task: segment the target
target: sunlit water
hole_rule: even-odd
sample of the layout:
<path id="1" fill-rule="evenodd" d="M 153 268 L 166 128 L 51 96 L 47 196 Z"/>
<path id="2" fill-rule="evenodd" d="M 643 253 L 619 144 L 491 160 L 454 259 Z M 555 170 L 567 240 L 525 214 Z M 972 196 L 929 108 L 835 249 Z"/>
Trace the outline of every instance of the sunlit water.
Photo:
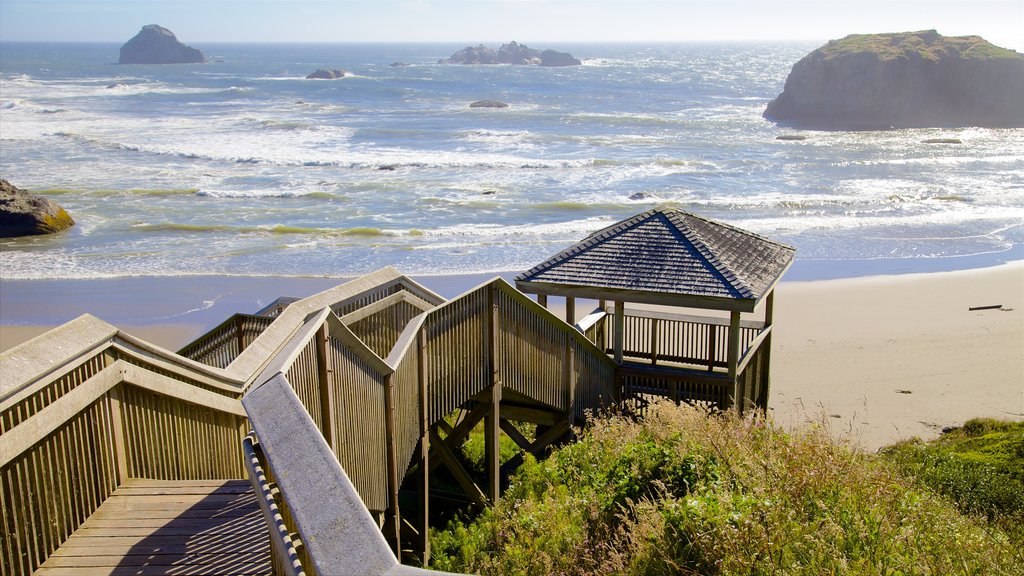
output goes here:
<path id="1" fill-rule="evenodd" d="M 482 272 L 526 269 L 600 227 L 654 206 L 672 206 L 739 226 L 793 245 L 801 261 L 846 261 L 871 274 L 871 261 L 922 263 L 938 258 L 988 254 L 1024 258 L 1024 130 L 939 129 L 868 132 L 803 132 L 806 141 L 779 141 L 776 136 L 795 132 L 760 118 L 767 102 L 780 92 L 791 65 L 814 45 L 543 46 L 570 51 L 586 63 L 572 68 L 437 65 L 460 45 L 200 45 L 211 62 L 204 65 L 116 66 L 118 45 L 2 44 L 0 57 L 0 177 L 58 200 L 79 222 L 71 231 L 54 236 L 0 241 L 0 270 L 4 279 L 74 278 L 199 274 L 350 276 L 391 264 L 409 274 Z M 354 75 L 334 82 L 303 78 L 317 67 L 343 67 Z M 469 103 L 484 98 L 509 102 L 508 109 L 469 109 Z M 923 139 L 958 138 L 963 144 L 924 144 Z"/>

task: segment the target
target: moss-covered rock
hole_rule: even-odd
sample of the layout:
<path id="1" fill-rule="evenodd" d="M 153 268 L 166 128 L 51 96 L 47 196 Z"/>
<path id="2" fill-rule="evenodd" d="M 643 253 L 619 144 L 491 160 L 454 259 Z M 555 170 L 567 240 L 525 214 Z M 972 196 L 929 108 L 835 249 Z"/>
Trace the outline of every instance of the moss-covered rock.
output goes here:
<path id="1" fill-rule="evenodd" d="M 0 237 L 12 237 L 47 234 L 58 232 L 73 226 L 75 222 L 60 205 L 46 198 L 29 193 L 12 185 L 6 180 L 0 178 Z"/>
<path id="2" fill-rule="evenodd" d="M 920 127 L 1024 127 L 1024 55 L 992 44 L 977 36 L 945 37 L 932 30 L 919 32 L 855 35 L 832 41 L 810 53 L 794 65 L 782 93 L 768 104 L 763 117 L 785 124 L 811 129 L 840 130 L 866 130 Z"/>

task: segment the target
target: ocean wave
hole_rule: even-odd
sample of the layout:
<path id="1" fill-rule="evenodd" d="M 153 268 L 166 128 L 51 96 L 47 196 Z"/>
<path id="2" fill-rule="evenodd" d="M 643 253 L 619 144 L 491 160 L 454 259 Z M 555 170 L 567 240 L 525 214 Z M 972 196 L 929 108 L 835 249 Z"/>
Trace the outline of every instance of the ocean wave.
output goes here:
<path id="1" fill-rule="evenodd" d="M 356 236 L 363 237 L 386 236 L 395 236 L 402 235 L 403 231 L 387 230 L 371 227 L 329 228 L 308 227 L 284 225 L 249 226 L 218 224 L 160 223 L 156 224 L 140 223 L 132 226 L 134 230 L 147 233 L 214 233 L 247 234 L 300 235 L 309 235 L 329 237 Z"/>

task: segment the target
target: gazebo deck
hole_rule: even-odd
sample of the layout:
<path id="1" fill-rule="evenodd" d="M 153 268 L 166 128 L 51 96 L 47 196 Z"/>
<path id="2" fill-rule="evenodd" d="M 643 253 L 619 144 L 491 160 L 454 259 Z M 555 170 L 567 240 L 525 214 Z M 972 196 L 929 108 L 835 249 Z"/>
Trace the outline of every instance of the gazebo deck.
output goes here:
<path id="1" fill-rule="evenodd" d="M 128 574 L 137 575 L 162 574 L 221 575 L 266 575 L 272 572 L 268 530 L 249 480 L 177 480 L 173 481 L 130 479 L 119 488 L 34 573 L 43 576 L 74 575 L 79 576 Z"/>

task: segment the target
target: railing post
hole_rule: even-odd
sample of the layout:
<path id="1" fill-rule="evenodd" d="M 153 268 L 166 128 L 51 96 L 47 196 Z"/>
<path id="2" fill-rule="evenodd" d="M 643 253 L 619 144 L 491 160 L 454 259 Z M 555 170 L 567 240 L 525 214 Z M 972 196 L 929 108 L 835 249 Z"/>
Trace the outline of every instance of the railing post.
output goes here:
<path id="1" fill-rule="evenodd" d="M 740 330 L 740 311 L 731 311 L 730 324 L 728 336 L 728 372 L 729 380 L 733 386 L 733 395 L 731 403 L 737 414 L 742 415 L 743 407 L 743 388 L 737 373 L 739 354 Z"/>
<path id="2" fill-rule="evenodd" d="M 651 363 L 653 367 L 657 365 L 659 333 L 659 320 L 656 318 L 652 318 L 651 321 L 650 339 L 651 357 Z"/>
<path id="3" fill-rule="evenodd" d="M 241 354 L 245 348 L 244 329 L 244 318 L 236 315 L 235 319 L 236 341 L 238 350 L 237 354 Z"/>
<path id="4" fill-rule="evenodd" d="M 498 357 L 498 344 L 500 324 L 499 310 L 497 300 L 497 286 L 492 286 L 488 292 L 488 303 L 489 307 L 487 335 L 488 365 L 488 370 L 491 380 L 490 409 L 485 420 L 485 433 L 486 457 L 488 472 L 488 496 L 493 504 L 500 497 L 500 403 L 502 394 L 500 376 L 500 361 Z"/>
<path id="5" fill-rule="evenodd" d="M 565 301 L 565 322 L 571 326 L 575 325 L 576 321 L 575 304 L 575 298 L 570 296 L 566 296 Z"/>
<path id="6" fill-rule="evenodd" d="M 547 309 L 548 303 L 548 298 L 546 294 L 537 294 L 537 303 L 541 306 Z"/>
<path id="7" fill-rule="evenodd" d="M 766 411 L 768 406 L 770 387 L 770 370 L 772 333 L 770 333 L 762 343 L 763 363 L 763 370 L 761 388 L 761 393 L 757 400 L 757 404 L 760 409 Z M 766 296 L 764 328 L 766 330 L 772 327 L 773 320 L 774 300 L 774 288 Z"/>
<path id="8" fill-rule="evenodd" d="M 624 301 L 616 301 L 615 306 L 613 335 L 614 357 L 616 363 L 621 365 L 623 361 L 624 331 Z"/>
<path id="9" fill-rule="evenodd" d="M 112 448 L 117 472 L 117 486 L 123 484 L 129 477 L 125 439 L 124 427 L 121 408 L 122 403 L 121 392 L 122 384 L 118 384 L 109 390 L 108 396 L 111 420 L 111 433 L 113 444 Z"/>
<path id="10" fill-rule="evenodd" d="M 426 336 L 425 331 L 421 325 L 417 333 L 417 376 L 419 391 L 419 401 L 421 478 L 420 489 L 420 501 L 421 519 L 420 530 L 422 546 L 422 563 L 424 567 L 429 566 L 430 554 L 429 525 L 429 457 L 430 445 L 429 440 L 430 432 L 428 402 L 428 385 L 426 375 Z"/>
<path id="11" fill-rule="evenodd" d="M 333 369 L 331 356 L 328 352 L 328 345 L 330 341 L 329 329 L 326 321 L 318 331 L 315 338 L 318 369 L 319 389 L 321 416 L 322 434 L 332 450 L 336 452 L 336 448 L 334 439 L 335 425 L 334 417 L 335 411 L 335 403 L 331 383 L 333 379 Z"/>
<path id="12" fill-rule="evenodd" d="M 707 351 L 708 363 L 708 371 L 710 372 L 714 370 L 716 357 L 717 343 L 717 325 L 709 323 L 707 324 L 708 336 L 708 347 Z"/>
<path id="13" fill-rule="evenodd" d="M 391 513 L 391 530 L 393 534 L 393 550 L 397 559 L 401 564 L 401 522 L 398 497 L 399 485 L 397 458 L 395 395 L 393 378 L 394 374 L 390 373 L 385 378 L 386 446 L 388 492 L 389 496 Z"/>
<path id="14" fill-rule="evenodd" d="M 575 422 L 576 386 L 575 353 L 571 339 L 567 338 L 566 347 L 563 380 L 567 395 L 567 408 L 569 425 L 573 426 Z"/>

